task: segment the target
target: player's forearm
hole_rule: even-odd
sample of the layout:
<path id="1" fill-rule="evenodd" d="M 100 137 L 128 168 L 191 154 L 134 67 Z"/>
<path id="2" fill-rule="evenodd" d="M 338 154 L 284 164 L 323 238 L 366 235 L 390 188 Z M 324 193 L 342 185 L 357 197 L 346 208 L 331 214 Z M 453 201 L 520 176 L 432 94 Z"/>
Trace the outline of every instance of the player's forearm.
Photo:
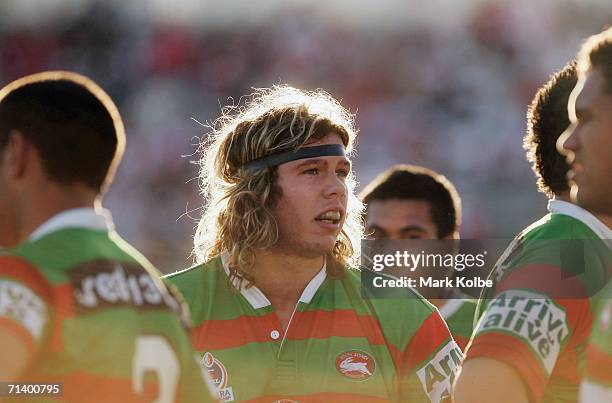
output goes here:
<path id="1" fill-rule="evenodd" d="M 528 395 L 522 380 L 510 366 L 496 360 L 485 358 L 475 358 L 464 363 L 464 365 L 456 381 L 453 392 L 453 401 L 456 403 L 488 403 L 492 402 L 503 403 L 529 403 Z"/>

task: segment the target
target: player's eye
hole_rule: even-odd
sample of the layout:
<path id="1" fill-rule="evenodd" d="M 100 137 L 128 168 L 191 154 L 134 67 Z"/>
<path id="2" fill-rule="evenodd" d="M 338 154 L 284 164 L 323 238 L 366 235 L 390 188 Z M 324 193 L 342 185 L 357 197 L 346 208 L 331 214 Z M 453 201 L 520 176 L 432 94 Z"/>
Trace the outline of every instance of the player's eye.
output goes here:
<path id="1" fill-rule="evenodd" d="M 339 177 L 344 178 L 348 177 L 349 173 L 349 170 L 347 169 L 340 169 L 336 171 L 336 172 Z"/>
<path id="2" fill-rule="evenodd" d="M 318 168 L 312 168 L 304 171 L 303 173 L 309 175 L 318 175 L 320 171 L 319 170 Z"/>
<path id="3" fill-rule="evenodd" d="M 425 239 L 427 238 L 427 234 L 423 232 L 419 231 L 408 231 L 410 232 L 406 232 L 402 233 L 402 239 Z"/>

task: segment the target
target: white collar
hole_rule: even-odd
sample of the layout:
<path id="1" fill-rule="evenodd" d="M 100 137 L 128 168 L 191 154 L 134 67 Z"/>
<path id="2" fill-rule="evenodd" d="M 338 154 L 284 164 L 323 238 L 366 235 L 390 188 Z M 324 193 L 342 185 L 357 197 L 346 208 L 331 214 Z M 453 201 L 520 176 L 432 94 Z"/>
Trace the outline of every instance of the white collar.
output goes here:
<path id="1" fill-rule="evenodd" d="M 251 305 L 255 309 L 259 309 L 271 305 L 271 303 L 263 293 L 263 292 L 254 285 L 248 288 L 238 286 L 239 279 L 233 278 L 233 285 L 237 288 L 239 288 L 242 295 Z M 307 304 L 310 303 L 316 292 L 324 281 L 326 277 L 326 265 L 324 264 L 320 271 L 312 278 L 300 296 L 299 301 Z M 230 274 L 229 269 L 226 264 L 226 256 L 224 255 L 221 259 L 223 269 L 228 277 Z"/>
<path id="2" fill-rule="evenodd" d="M 596 217 L 588 211 L 575 204 L 559 200 L 551 199 L 548 203 L 548 209 L 551 214 L 561 214 L 570 216 L 582 222 L 590 228 L 598 237 L 606 242 L 609 246 L 612 239 L 612 230 L 608 227 Z"/>
<path id="3" fill-rule="evenodd" d="M 28 239 L 34 241 L 50 233 L 66 228 L 83 228 L 104 231 L 114 231 L 114 226 L 110 212 L 104 209 L 82 208 L 76 208 L 63 211 L 52 217 L 42 224 L 34 231 L 30 235 Z"/>
<path id="4" fill-rule="evenodd" d="M 442 317 L 446 320 L 449 318 L 460 309 L 464 302 L 462 299 L 454 299 L 454 298 L 446 301 L 439 309 L 439 311 Z"/>

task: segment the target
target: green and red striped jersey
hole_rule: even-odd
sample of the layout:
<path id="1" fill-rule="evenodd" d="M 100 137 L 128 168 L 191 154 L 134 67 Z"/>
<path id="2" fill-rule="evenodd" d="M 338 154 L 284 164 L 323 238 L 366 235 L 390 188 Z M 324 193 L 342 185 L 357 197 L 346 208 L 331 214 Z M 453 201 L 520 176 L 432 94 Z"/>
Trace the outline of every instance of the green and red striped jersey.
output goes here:
<path id="1" fill-rule="evenodd" d="M 238 290 L 228 283 L 228 270 L 219 257 L 168 277 L 183 294 L 190 307 L 194 324 L 193 346 L 201 354 L 203 367 L 208 370 L 218 387 L 219 397 L 224 401 L 277 402 L 436 402 L 443 401 L 449 394 L 454 377 L 463 355 L 450 335 L 446 325 L 436 309 L 422 298 L 390 299 L 365 299 L 361 297 L 360 271 L 347 268 L 342 278 L 331 278 L 324 268 L 310 281 L 301 296 L 285 332 L 271 304 L 264 294 L 254 286 Z"/>
<path id="2" fill-rule="evenodd" d="M 586 359 L 585 372 L 580 391 L 580 403 L 603 402 L 612 402 L 612 299 L 612 283 L 609 283 L 606 292 L 602 297 L 605 301 L 595 323 L 589 343 L 586 352 Z"/>
<path id="3" fill-rule="evenodd" d="M 612 254 L 608 241 L 612 238 L 610 229 L 588 212 L 573 204 L 553 200 L 548 204 L 551 213 L 529 227 L 517 237 L 503 254 L 491 275 L 497 285 L 492 289 L 486 289 L 478 305 L 476 315 L 480 318 L 466 354 L 466 360 L 478 357 L 492 358 L 512 366 L 522 378 L 531 396 L 532 401 L 553 402 L 577 402 L 587 342 L 592 328 L 593 314 L 600 299 L 593 297 L 608 280 Z"/>
<path id="4" fill-rule="evenodd" d="M 204 402 L 213 400 L 198 365 L 195 353 L 191 347 L 187 328 L 189 315 L 180 298 L 166 287 L 150 264 L 112 230 L 110 219 L 89 209 L 74 209 L 61 213 L 45 223 L 25 242 L 0 257 L 0 329 L 14 333 L 29 346 L 30 365 L 18 381 L 25 382 L 63 383 L 63 400 L 75 402 Z"/>
<path id="5" fill-rule="evenodd" d="M 468 296 L 458 295 L 453 295 L 452 299 L 447 300 L 443 306 L 439 308 L 440 313 L 446 322 L 451 333 L 454 339 L 463 352 L 473 332 L 474 315 L 476 307 L 476 301 Z"/>

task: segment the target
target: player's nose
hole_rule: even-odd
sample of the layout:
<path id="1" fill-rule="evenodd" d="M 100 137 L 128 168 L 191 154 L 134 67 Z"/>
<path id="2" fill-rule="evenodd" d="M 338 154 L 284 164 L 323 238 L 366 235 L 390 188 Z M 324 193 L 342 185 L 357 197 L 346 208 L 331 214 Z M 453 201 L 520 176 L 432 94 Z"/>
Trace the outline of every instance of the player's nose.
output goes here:
<path id="1" fill-rule="evenodd" d="M 557 140 L 556 145 L 557 150 L 560 154 L 565 155 L 569 159 L 573 159 L 573 152 L 577 151 L 578 145 L 578 126 L 576 123 L 572 123 L 559 137 Z"/>
<path id="2" fill-rule="evenodd" d="M 344 177 L 339 177 L 335 172 L 331 172 L 327 175 L 324 187 L 324 193 L 326 197 L 330 197 L 334 196 L 339 197 L 345 197 L 347 194 L 347 189 Z"/>

